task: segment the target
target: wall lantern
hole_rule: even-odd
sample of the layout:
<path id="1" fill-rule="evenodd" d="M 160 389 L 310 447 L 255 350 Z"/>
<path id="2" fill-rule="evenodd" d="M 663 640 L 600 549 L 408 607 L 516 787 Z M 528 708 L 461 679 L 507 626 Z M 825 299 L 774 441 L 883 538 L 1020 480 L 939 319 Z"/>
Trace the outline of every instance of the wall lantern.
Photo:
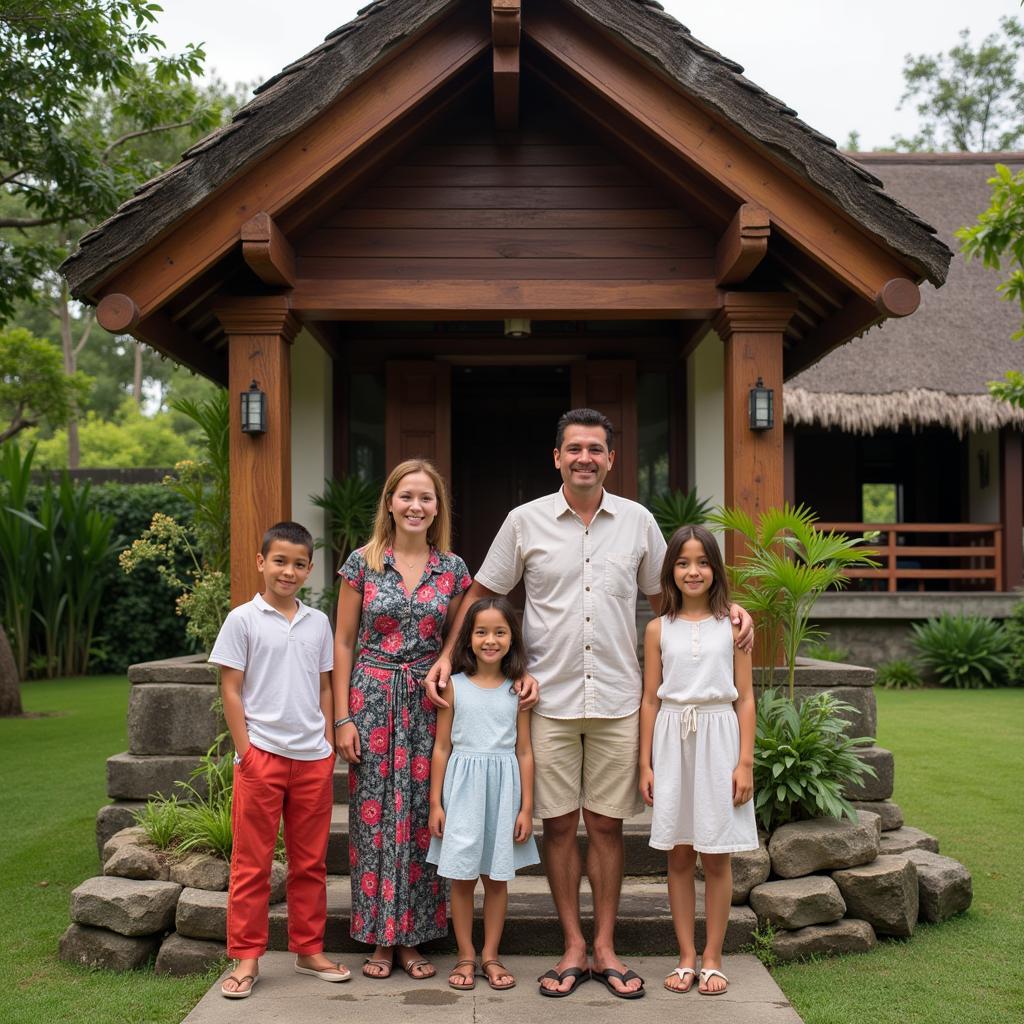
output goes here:
<path id="1" fill-rule="evenodd" d="M 257 381 L 253 379 L 248 390 L 241 393 L 241 429 L 243 433 L 252 434 L 261 434 L 266 432 L 266 414 L 267 396 L 259 387 Z"/>
<path id="2" fill-rule="evenodd" d="M 504 336 L 512 338 L 522 338 L 529 337 L 531 333 L 531 321 L 527 318 L 513 318 L 504 320 Z"/>
<path id="3" fill-rule="evenodd" d="M 762 378 L 758 377 L 756 384 L 749 392 L 749 423 L 750 429 L 755 431 L 772 429 L 774 425 L 774 394 L 773 389 L 765 387 Z"/>

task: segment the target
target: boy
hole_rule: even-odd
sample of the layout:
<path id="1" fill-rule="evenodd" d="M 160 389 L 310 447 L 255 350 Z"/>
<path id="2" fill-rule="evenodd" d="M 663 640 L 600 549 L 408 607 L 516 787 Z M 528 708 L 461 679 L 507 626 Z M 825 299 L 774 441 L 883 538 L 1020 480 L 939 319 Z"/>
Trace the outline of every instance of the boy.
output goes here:
<path id="1" fill-rule="evenodd" d="M 326 854 L 332 808 L 335 753 L 333 746 L 331 675 L 333 664 L 333 641 L 328 617 L 295 598 L 312 570 L 313 539 L 308 531 L 296 522 L 281 522 L 268 529 L 256 562 L 266 584 L 265 592 L 229 612 L 208 660 L 220 667 L 224 715 L 235 747 L 232 819 L 233 841 L 227 921 L 227 953 L 238 961 L 235 972 L 225 980 L 220 990 L 227 999 L 248 998 L 258 980 L 258 960 L 267 948 L 271 862 L 282 814 L 288 865 L 287 888 L 289 949 L 297 954 L 294 970 L 331 982 L 348 981 L 351 971 L 322 954 L 326 916 Z"/>

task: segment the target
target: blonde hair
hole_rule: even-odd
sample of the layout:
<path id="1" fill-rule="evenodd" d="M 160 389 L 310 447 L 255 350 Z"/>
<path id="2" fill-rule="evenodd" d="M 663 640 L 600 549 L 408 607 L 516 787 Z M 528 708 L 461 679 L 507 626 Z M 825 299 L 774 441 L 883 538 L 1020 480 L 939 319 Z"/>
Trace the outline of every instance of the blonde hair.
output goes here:
<path id="1" fill-rule="evenodd" d="M 427 542 L 442 552 L 449 553 L 451 546 L 451 524 L 450 505 L 446 483 L 432 462 L 421 459 L 410 459 L 400 463 L 392 469 L 387 478 L 379 500 L 371 537 L 363 551 L 365 561 L 372 571 L 379 572 L 383 570 L 385 550 L 394 545 L 396 530 L 394 520 L 388 508 L 388 504 L 403 477 L 415 473 L 424 473 L 430 478 L 437 498 L 437 513 L 427 532 Z"/>

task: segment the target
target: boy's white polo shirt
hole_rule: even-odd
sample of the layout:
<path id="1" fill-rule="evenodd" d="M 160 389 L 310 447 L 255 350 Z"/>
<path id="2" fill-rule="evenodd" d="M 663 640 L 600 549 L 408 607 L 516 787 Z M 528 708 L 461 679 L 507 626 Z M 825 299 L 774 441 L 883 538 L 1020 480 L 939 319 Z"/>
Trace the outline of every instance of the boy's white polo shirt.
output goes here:
<path id="1" fill-rule="evenodd" d="M 325 614 L 298 601 L 298 608 L 291 622 L 257 593 L 250 603 L 233 608 L 223 624 L 209 659 L 210 663 L 243 671 L 242 702 L 250 741 L 262 750 L 298 760 L 316 760 L 329 756 L 333 752 L 325 734 L 326 724 L 320 705 L 319 674 L 333 669 L 333 640 L 329 620 Z"/>

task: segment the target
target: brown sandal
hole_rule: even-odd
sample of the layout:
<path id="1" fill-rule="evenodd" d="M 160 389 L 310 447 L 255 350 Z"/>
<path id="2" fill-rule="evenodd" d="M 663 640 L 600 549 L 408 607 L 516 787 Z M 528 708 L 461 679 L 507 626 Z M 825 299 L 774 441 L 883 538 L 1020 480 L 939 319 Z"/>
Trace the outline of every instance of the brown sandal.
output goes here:
<path id="1" fill-rule="evenodd" d="M 419 958 L 403 963 L 399 959 L 399 965 L 412 980 L 427 980 L 436 976 L 436 970 L 431 962 L 423 958 Z M 413 973 L 416 968 L 425 966 L 430 968 L 430 973 Z"/>
<path id="2" fill-rule="evenodd" d="M 362 971 L 363 976 L 373 980 L 383 980 L 391 976 L 393 969 L 393 961 L 378 959 L 368 957 L 364 959 Z M 370 965 L 376 966 L 382 968 L 382 973 L 377 973 L 368 972 L 366 968 Z"/>
<path id="3" fill-rule="evenodd" d="M 449 973 L 448 980 L 449 987 L 458 991 L 469 991 L 475 988 L 478 966 L 475 959 L 463 959 L 456 962 Z M 474 968 L 473 974 L 467 978 L 466 975 L 458 972 L 458 968 L 468 964 L 472 964 Z M 464 979 L 465 983 L 463 984 L 454 983 L 452 979 L 456 977 Z"/>
<path id="4" fill-rule="evenodd" d="M 516 981 L 514 976 L 498 959 L 490 959 L 481 964 L 482 975 L 487 981 L 491 989 L 501 991 L 515 987 Z M 504 984 L 499 984 L 495 982 L 487 971 L 488 966 L 492 965 L 499 969 L 499 976 L 503 974 L 513 980 Z"/>

